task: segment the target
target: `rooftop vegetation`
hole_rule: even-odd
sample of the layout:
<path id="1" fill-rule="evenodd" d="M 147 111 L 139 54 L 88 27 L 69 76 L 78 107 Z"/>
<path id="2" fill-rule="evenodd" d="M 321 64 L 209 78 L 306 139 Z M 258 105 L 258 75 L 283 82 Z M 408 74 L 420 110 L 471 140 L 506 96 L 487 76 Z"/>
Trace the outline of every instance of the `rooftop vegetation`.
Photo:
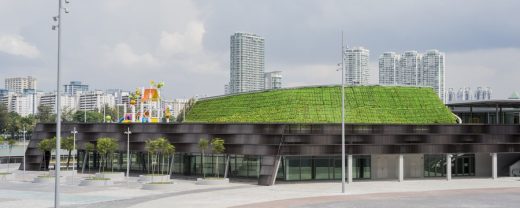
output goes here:
<path id="1" fill-rule="evenodd" d="M 186 115 L 186 122 L 245 123 L 341 123 L 341 86 L 323 86 L 321 87 L 310 87 L 274 90 L 240 94 L 207 99 L 198 101 Z M 358 86 L 345 88 L 346 100 L 346 123 L 398 124 L 451 124 L 457 121 L 450 111 L 442 102 L 432 88 L 392 86 Z"/>

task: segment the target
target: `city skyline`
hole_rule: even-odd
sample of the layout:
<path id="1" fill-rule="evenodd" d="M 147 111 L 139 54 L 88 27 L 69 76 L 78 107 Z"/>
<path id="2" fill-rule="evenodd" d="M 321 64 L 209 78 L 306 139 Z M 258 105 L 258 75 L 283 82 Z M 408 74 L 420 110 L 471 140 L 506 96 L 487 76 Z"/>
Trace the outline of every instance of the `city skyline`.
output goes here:
<path id="1" fill-rule="evenodd" d="M 514 78 L 520 75 L 515 68 L 519 68 L 520 42 L 517 37 L 520 32 L 514 8 L 518 8 L 519 1 L 500 1 L 496 2 L 476 1 L 470 4 L 448 1 L 424 2 L 418 7 L 414 1 L 397 1 L 390 5 L 365 2 L 319 1 L 305 1 L 295 7 L 287 2 L 276 3 L 272 2 L 248 3 L 229 1 L 236 7 L 228 8 L 216 3 L 200 1 L 186 2 L 91 1 L 85 2 L 77 1 L 70 7 L 71 13 L 64 18 L 64 49 L 63 80 L 81 80 L 99 89 L 112 88 L 132 89 L 152 79 L 167 81 L 164 89 L 166 97 L 190 97 L 196 95 L 222 95 L 222 87 L 229 75 L 229 35 L 237 31 L 246 31 L 256 33 L 270 42 L 266 50 L 266 69 L 284 69 L 284 87 L 324 84 L 339 84 L 336 64 L 340 61 L 340 30 L 344 30 L 347 45 L 359 45 L 368 48 L 373 55 L 369 61 L 370 76 L 369 84 L 378 84 L 377 55 L 387 51 L 425 50 L 435 48 L 446 53 L 449 58 L 446 62 L 446 85 L 455 88 L 473 85 L 493 87 L 495 98 L 506 98 L 514 91 L 519 91 Z M 31 75 L 38 78 L 38 87 L 45 91 L 52 91 L 55 86 L 55 33 L 50 28 L 55 11 L 55 5 L 39 1 L 17 1 L 9 0 L 0 9 L 0 22 L 6 26 L 0 29 L 0 81 L 5 78 Z M 408 21 L 409 28 L 395 27 L 394 21 L 410 15 L 417 17 Z M 434 21 L 427 17 L 428 11 L 440 11 Z M 362 11 L 369 18 L 359 19 Z M 481 16 L 484 11 L 489 17 Z M 153 20 L 157 24 L 147 24 Z M 292 8 L 284 10 L 277 8 Z M 19 12 L 22 8 L 25 14 Z"/>

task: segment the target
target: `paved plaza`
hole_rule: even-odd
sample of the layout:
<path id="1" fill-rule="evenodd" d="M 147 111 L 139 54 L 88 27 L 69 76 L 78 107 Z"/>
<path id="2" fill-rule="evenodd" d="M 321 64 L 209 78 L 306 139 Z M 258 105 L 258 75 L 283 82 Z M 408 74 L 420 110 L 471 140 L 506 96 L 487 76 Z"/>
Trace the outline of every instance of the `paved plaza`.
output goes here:
<path id="1" fill-rule="evenodd" d="M 87 175 L 75 176 L 74 185 L 71 177 L 64 178 L 64 183 L 61 187 L 62 194 L 61 199 L 63 207 L 98 208 L 107 207 L 111 208 L 188 207 L 278 207 L 307 208 L 316 207 L 364 207 L 368 208 L 377 207 L 510 207 L 520 204 L 520 178 L 500 178 L 496 180 L 485 178 L 456 178 L 450 181 L 439 179 L 408 180 L 403 182 L 391 181 L 360 181 L 347 185 L 347 195 L 340 194 L 341 184 L 337 182 L 316 182 L 280 183 L 274 186 L 261 186 L 255 185 L 256 181 L 249 181 L 231 180 L 231 184 L 219 185 L 196 185 L 193 180 L 185 179 L 175 179 L 175 184 L 168 190 L 155 191 L 143 190 L 135 177 L 128 182 L 121 182 L 105 187 L 86 187 L 78 186 L 79 178 Z M 20 171 L 16 171 L 17 175 L 14 179 L 0 181 L 0 208 L 19 208 L 24 207 L 39 208 L 53 207 L 53 184 L 36 184 L 31 182 L 34 177 L 44 174 L 40 172 L 28 172 L 25 176 Z"/>

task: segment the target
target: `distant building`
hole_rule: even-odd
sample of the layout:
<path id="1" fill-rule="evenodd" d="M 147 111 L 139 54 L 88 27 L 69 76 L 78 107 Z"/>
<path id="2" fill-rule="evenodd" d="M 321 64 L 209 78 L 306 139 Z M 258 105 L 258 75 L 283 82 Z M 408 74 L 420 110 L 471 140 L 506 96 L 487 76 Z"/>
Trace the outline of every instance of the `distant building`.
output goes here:
<path id="1" fill-rule="evenodd" d="M 183 112 L 183 111 L 186 107 L 189 101 L 189 99 L 174 99 L 172 103 L 171 103 L 172 115 L 176 118 L 178 118 L 181 112 L 182 114 Z"/>
<path id="2" fill-rule="evenodd" d="M 449 88 L 447 94 L 446 99 L 447 97 L 447 102 L 450 103 L 456 101 L 457 99 L 456 93 L 453 88 Z"/>
<path id="3" fill-rule="evenodd" d="M 420 86 L 420 73 L 421 55 L 416 51 L 407 51 L 402 54 L 400 58 L 396 81 L 398 85 L 416 86 Z"/>
<path id="4" fill-rule="evenodd" d="M 393 52 L 386 52 L 384 53 L 379 58 L 379 84 L 382 85 L 395 85 L 397 84 L 396 79 L 396 73 L 398 73 L 399 63 L 400 56 Z"/>
<path id="5" fill-rule="evenodd" d="M 424 86 L 433 88 L 438 95 L 440 99 L 446 102 L 445 81 L 445 54 L 436 50 L 428 50 L 425 54 L 421 54 L 416 51 L 406 51 L 399 56 L 392 52 L 387 52 L 380 56 L 379 61 L 379 84 L 384 85 Z M 455 99 L 455 92 L 451 91 L 452 98 Z"/>
<path id="6" fill-rule="evenodd" d="M 448 92 L 447 93 L 447 99 L 448 103 L 451 103 L 465 101 L 489 100 L 491 100 L 492 96 L 492 91 L 490 87 L 477 87 L 477 88 L 473 93 L 473 90 L 469 87 L 462 87 L 464 88 L 459 88 L 459 89 L 456 94 L 453 91 L 453 88 L 449 88 Z M 454 99 L 451 98 L 452 94 L 452 93 L 455 94 Z"/>
<path id="7" fill-rule="evenodd" d="M 368 66 L 369 60 L 369 50 L 362 47 L 355 47 L 353 48 L 347 48 L 345 51 L 345 61 L 344 59 L 345 67 L 345 81 L 346 85 L 368 85 L 369 70 Z"/>
<path id="8" fill-rule="evenodd" d="M 225 84 L 227 85 L 224 85 L 224 93 L 225 95 L 230 94 L 230 91 L 229 84 Z"/>
<path id="9" fill-rule="evenodd" d="M 64 94 L 63 93 L 60 97 L 60 103 L 61 109 L 76 110 L 77 102 L 76 96 L 71 96 Z M 48 106 L 52 108 L 55 113 L 56 111 L 56 97 L 57 97 L 55 92 L 51 92 L 53 93 L 46 93 L 40 96 L 39 101 L 39 105 L 46 106 Z"/>
<path id="10" fill-rule="evenodd" d="M 97 110 L 99 113 L 105 105 L 109 107 L 113 108 L 116 106 L 116 102 L 115 97 L 113 94 L 108 94 L 100 90 L 96 90 L 98 91 L 92 91 L 84 93 L 80 95 L 79 94 L 78 107 L 77 109 L 83 111 L 85 110 L 90 111 Z"/>
<path id="11" fill-rule="evenodd" d="M 89 89 L 89 85 L 84 84 L 83 85 L 81 81 L 72 81 L 68 84 L 64 85 L 64 92 L 67 94 L 72 96 L 77 94 L 80 93 L 87 92 Z"/>
<path id="12" fill-rule="evenodd" d="M 236 33 L 230 37 L 230 74 L 229 93 L 236 93 L 260 90 L 264 89 L 264 75 L 265 65 L 264 38 L 255 34 L 247 33 Z"/>
<path id="13" fill-rule="evenodd" d="M 274 71 L 272 72 L 267 72 L 264 74 L 265 84 L 265 89 L 278 89 L 282 88 L 282 72 L 280 71 Z"/>
<path id="14" fill-rule="evenodd" d="M 9 78 L 5 79 L 5 88 L 10 91 L 17 93 L 23 93 L 23 90 L 26 89 L 36 89 L 36 79 L 30 76 L 26 77 L 21 77 Z"/>
<path id="15" fill-rule="evenodd" d="M 419 85 L 424 86 L 432 87 L 441 99 L 443 101 L 445 101 L 445 57 L 444 53 L 440 52 L 437 50 L 428 50 L 422 57 L 421 62 L 421 66 L 422 70 L 419 75 Z"/>

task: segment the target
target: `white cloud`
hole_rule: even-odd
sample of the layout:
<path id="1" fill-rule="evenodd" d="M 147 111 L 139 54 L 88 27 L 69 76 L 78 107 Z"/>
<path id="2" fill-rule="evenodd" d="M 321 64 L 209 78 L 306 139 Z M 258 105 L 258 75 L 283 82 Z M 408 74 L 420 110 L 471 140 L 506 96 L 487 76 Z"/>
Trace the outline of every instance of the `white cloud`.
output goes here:
<path id="1" fill-rule="evenodd" d="M 128 44 L 124 43 L 119 43 L 105 53 L 105 57 L 107 62 L 115 65 L 121 65 L 125 67 L 135 68 L 140 67 L 156 67 L 160 65 L 159 61 L 151 54 L 149 53 L 137 54 Z"/>
<path id="2" fill-rule="evenodd" d="M 39 50 L 36 47 L 25 41 L 23 37 L 18 35 L 2 35 L 4 36 L 0 36 L 0 52 L 2 52 L 13 55 L 22 56 L 29 58 L 35 58 L 39 56 L 40 54 Z"/>
<path id="3" fill-rule="evenodd" d="M 175 32 L 168 32 L 164 31 L 161 33 L 160 44 L 160 52 L 164 52 L 168 55 L 187 54 L 193 54 L 197 53 L 201 51 L 203 47 L 203 40 L 205 29 L 203 23 L 196 21 L 188 23 L 185 33 Z"/>

